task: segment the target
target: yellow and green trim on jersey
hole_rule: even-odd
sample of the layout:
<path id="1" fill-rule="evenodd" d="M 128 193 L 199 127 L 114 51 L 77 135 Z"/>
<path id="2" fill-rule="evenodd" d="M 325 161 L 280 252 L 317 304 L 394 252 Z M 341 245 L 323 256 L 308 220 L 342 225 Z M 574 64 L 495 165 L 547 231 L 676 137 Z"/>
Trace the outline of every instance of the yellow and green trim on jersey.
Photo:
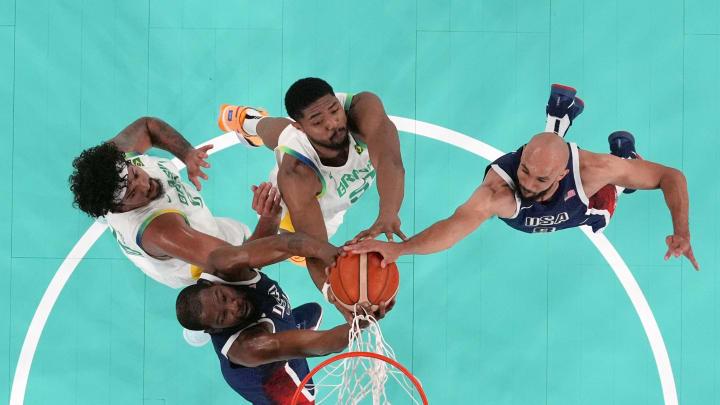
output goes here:
<path id="1" fill-rule="evenodd" d="M 321 198 L 326 192 L 326 183 L 319 169 L 310 159 L 298 152 L 286 146 L 282 145 L 276 147 L 275 150 L 289 155 L 297 159 L 312 168 L 315 172 L 317 176 L 321 183 L 322 187 L 321 192 L 317 196 L 317 198 Z"/>
<path id="2" fill-rule="evenodd" d="M 142 244 L 141 244 L 143 232 L 144 232 L 146 228 L 153 220 L 161 215 L 171 213 L 175 213 L 181 215 L 189 226 L 189 222 L 185 213 L 179 210 L 175 209 L 164 209 L 155 212 L 148 217 L 140 226 L 136 238 L 136 244 L 142 248 Z"/>
<path id="3" fill-rule="evenodd" d="M 353 93 L 346 93 L 346 97 L 345 101 L 344 106 L 343 105 L 345 111 L 349 111 L 349 110 L 351 106 L 354 95 Z"/>

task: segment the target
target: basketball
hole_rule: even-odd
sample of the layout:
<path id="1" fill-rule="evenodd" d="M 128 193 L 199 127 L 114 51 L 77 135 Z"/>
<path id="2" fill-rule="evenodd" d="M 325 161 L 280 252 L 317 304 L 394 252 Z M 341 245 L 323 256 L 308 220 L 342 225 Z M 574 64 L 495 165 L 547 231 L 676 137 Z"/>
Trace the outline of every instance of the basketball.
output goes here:
<path id="1" fill-rule="evenodd" d="M 399 288 L 399 270 L 394 262 L 383 268 L 381 266 L 382 256 L 374 252 L 364 254 L 350 254 L 338 258 L 336 266 L 331 269 L 329 277 L 330 288 L 338 303 L 347 309 L 353 311 L 356 304 L 369 304 L 371 312 L 377 310 L 381 302 L 388 301 L 395 297 Z"/>

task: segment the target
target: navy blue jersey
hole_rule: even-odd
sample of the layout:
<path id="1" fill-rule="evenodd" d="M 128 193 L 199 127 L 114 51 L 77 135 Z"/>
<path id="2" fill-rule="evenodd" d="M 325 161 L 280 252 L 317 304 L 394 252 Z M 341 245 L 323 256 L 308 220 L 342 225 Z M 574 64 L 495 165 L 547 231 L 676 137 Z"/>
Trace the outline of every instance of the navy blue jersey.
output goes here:
<path id="1" fill-rule="evenodd" d="M 515 192 L 516 206 L 515 214 L 509 218 L 499 218 L 510 226 L 518 230 L 529 233 L 544 233 L 586 225 L 591 227 L 594 232 L 602 231 L 607 225 L 611 215 L 611 211 L 607 209 L 589 208 L 593 205 L 585 194 L 580 177 L 578 149 L 576 143 L 568 143 L 570 155 L 567 167 L 569 172 L 559 183 L 559 187 L 555 193 L 549 200 L 542 202 L 522 198 L 515 186 L 518 181 L 517 173 L 520 163 L 523 147 L 515 151 L 502 156 L 486 168 L 485 173 L 492 168 L 509 186 Z"/>
<path id="2" fill-rule="evenodd" d="M 258 315 L 256 320 L 252 320 L 250 324 L 241 328 L 232 329 L 217 333 L 211 334 L 212 342 L 219 359 L 222 373 L 227 383 L 244 398 L 255 405 L 277 405 L 289 403 L 300 382 L 310 372 L 306 359 L 296 359 L 266 364 L 256 367 L 247 367 L 230 362 L 227 356 L 229 349 L 243 331 L 262 322 L 269 323 L 274 333 L 282 331 L 297 329 L 288 297 L 276 282 L 263 273 L 257 272 L 257 276 L 250 280 L 241 282 L 227 282 L 215 276 L 203 273 L 200 278 L 230 285 L 249 293 Z M 303 389 L 303 394 L 297 404 L 312 404 L 314 399 L 314 390 Z"/>

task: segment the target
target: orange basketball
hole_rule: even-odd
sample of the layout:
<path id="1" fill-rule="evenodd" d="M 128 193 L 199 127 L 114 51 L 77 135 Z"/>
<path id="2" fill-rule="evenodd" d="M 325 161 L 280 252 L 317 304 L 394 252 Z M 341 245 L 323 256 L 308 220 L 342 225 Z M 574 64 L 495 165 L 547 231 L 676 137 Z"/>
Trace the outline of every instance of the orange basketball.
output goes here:
<path id="1" fill-rule="evenodd" d="M 370 310 L 375 311 L 381 302 L 390 300 L 396 295 L 399 288 L 399 272 L 395 263 L 390 264 L 384 268 L 381 267 L 382 256 L 374 252 L 364 254 L 350 254 L 338 258 L 336 266 L 331 269 L 329 277 L 330 287 L 338 302 L 344 307 L 350 310 L 354 310 L 355 304 L 371 304 Z"/>

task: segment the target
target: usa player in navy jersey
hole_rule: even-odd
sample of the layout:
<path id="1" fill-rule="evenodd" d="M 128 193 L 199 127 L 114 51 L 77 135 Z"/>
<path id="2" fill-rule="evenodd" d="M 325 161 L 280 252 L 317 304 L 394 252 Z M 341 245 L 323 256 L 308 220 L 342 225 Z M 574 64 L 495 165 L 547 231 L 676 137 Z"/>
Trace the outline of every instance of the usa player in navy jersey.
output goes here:
<path id="1" fill-rule="evenodd" d="M 596 232 L 602 231 L 607 225 L 614 211 L 618 194 L 630 193 L 637 189 L 662 189 L 672 218 L 674 232 L 666 237 L 667 251 L 664 258 L 684 256 L 699 270 L 690 242 L 688 219 L 688 196 L 686 179 L 679 170 L 641 159 L 636 152 L 634 136 L 624 131 L 613 132 L 609 137 L 610 154 L 601 154 L 583 150 L 574 143 L 565 142 L 564 135 L 574 119 L 583 111 L 584 104 L 575 94 L 575 89 L 553 84 L 546 111 L 548 116 L 546 131 L 533 137 L 528 144 L 499 158 L 486 168 L 484 180 L 468 200 L 449 217 L 436 223 L 408 240 L 398 243 L 365 240 L 344 248 L 356 253 L 376 251 L 384 255 L 383 265 L 395 261 L 400 255 L 433 253 L 449 248 L 476 229 L 487 219 L 496 216 L 517 230 L 532 233 L 543 233 L 586 225 Z"/>
<path id="2" fill-rule="evenodd" d="M 259 271 L 261 267 L 284 260 L 291 255 L 315 258 L 330 267 L 339 253 L 338 248 L 297 231 L 266 237 L 237 246 L 220 247 L 210 254 L 208 267 L 204 269 L 197 284 L 184 288 L 178 296 L 176 306 L 178 320 L 186 329 L 203 330 L 211 334 L 213 345 L 219 359 L 222 373 L 226 381 L 236 392 L 255 405 L 277 405 L 289 403 L 300 381 L 310 372 L 305 358 L 325 355 L 341 351 L 347 346 L 350 326 L 346 323 L 324 331 L 318 331 L 322 316 L 322 307 L 316 303 L 310 303 L 294 308 L 278 283 Z M 314 389 L 303 389 L 300 404 L 314 404 Z M 388 308 L 384 305 L 374 314 L 378 319 L 382 318 Z"/>

